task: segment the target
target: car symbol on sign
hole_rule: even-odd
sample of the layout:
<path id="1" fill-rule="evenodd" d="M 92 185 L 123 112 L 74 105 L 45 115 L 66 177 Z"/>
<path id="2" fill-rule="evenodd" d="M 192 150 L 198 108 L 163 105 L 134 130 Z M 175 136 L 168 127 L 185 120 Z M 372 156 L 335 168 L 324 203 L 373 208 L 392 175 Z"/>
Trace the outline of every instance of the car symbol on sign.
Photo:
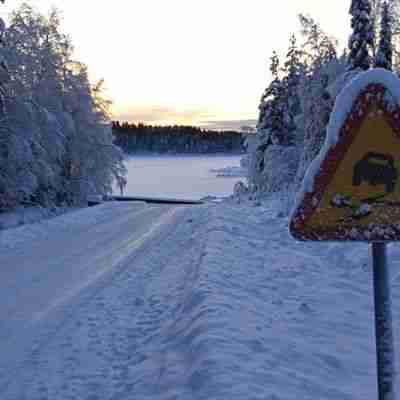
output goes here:
<path id="1" fill-rule="evenodd" d="M 393 192 L 398 178 L 398 173 L 394 164 L 394 159 L 391 155 L 387 155 L 380 153 L 368 152 L 362 159 L 355 164 L 353 171 L 353 186 L 359 186 L 363 182 L 368 182 L 369 184 L 374 186 L 384 184 L 386 192 L 389 193 Z"/>

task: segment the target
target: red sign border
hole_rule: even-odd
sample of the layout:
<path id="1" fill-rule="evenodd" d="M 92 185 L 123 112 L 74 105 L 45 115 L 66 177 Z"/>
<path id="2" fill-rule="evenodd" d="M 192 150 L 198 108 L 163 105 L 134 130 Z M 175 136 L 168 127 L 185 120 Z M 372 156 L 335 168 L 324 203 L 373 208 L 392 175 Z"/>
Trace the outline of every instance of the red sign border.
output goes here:
<path id="1" fill-rule="evenodd" d="M 297 239 L 301 240 L 322 241 L 353 241 L 386 242 L 400 240 L 400 224 L 386 225 L 374 224 L 370 226 L 349 228 L 337 226 L 332 228 L 324 227 L 317 231 L 308 229 L 306 225 L 321 201 L 326 188 L 334 177 L 335 173 L 353 141 L 359 133 L 359 129 L 370 109 L 374 106 L 382 110 L 386 120 L 400 140 L 400 106 L 396 104 L 389 109 L 385 99 L 385 93 L 391 91 L 379 82 L 367 86 L 358 96 L 354 102 L 352 109 L 340 130 L 337 143 L 329 149 L 314 180 L 313 191 L 304 193 L 304 197 L 292 216 L 289 226 L 290 233 Z"/>

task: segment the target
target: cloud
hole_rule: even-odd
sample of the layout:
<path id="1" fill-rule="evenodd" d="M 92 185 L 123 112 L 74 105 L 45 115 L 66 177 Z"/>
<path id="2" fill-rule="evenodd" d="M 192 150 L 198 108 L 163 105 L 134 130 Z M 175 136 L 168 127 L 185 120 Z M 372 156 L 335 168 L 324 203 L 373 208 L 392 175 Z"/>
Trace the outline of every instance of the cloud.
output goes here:
<path id="1" fill-rule="evenodd" d="M 198 125 L 205 121 L 216 118 L 216 114 L 206 109 L 195 109 L 179 110 L 168 107 L 161 107 L 156 106 L 152 107 L 134 107 L 118 112 L 114 112 L 114 118 L 123 121 L 128 121 L 134 123 L 142 122 L 149 124 L 193 124 Z"/>
<path id="2" fill-rule="evenodd" d="M 252 118 L 232 119 L 219 119 L 220 115 L 207 109 L 203 109 L 199 108 L 195 109 L 178 110 L 171 107 L 154 106 L 152 107 L 131 107 L 119 112 L 114 112 L 114 119 L 121 121 L 127 121 L 133 123 L 143 123 L 157 125 L 167 125 L 180 124 L 193 125 L 215 130 L 239 130 L 244 126 L 255 127 L 257 120 Z"/>

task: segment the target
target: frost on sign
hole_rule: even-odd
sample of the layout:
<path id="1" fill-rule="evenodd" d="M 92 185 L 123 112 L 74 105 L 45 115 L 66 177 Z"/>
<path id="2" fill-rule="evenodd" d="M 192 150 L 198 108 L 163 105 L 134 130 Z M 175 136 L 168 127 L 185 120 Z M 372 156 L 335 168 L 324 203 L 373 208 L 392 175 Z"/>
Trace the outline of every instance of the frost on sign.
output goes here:
<path id="1" fill-rule="evenodd" d="M 301 240 L 386 241 L 400 240 L 400 81 L 393 74 L 379 70 L 373 70 L 363 74 L 345 88 L 338 98 L 328 128 L 328 134 L 325 145 L 320 154 L 312 164 L 305 178 L 304 187 L 291 219 L 290 230 L 294 237 Z"/>

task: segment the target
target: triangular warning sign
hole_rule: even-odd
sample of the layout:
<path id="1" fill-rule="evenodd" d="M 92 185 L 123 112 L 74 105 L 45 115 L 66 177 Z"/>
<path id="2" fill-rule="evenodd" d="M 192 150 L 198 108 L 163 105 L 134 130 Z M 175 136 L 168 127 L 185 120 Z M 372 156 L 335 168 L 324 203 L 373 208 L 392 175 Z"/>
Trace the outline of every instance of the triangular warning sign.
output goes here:
<path id="1" fill-rule="evenodd" d="M 300 195 L 290 222 L 290 231 L 294 237 L 301 240 L 364 241 L 394 241 L 400 239 L 400 81 L 394 74 L 380 68 L 363 73 L 345 88 L 338 97 L 328 127 L 328 134 L 324 147 L 309 169 L 303 183 L 303 191 Z"/>

